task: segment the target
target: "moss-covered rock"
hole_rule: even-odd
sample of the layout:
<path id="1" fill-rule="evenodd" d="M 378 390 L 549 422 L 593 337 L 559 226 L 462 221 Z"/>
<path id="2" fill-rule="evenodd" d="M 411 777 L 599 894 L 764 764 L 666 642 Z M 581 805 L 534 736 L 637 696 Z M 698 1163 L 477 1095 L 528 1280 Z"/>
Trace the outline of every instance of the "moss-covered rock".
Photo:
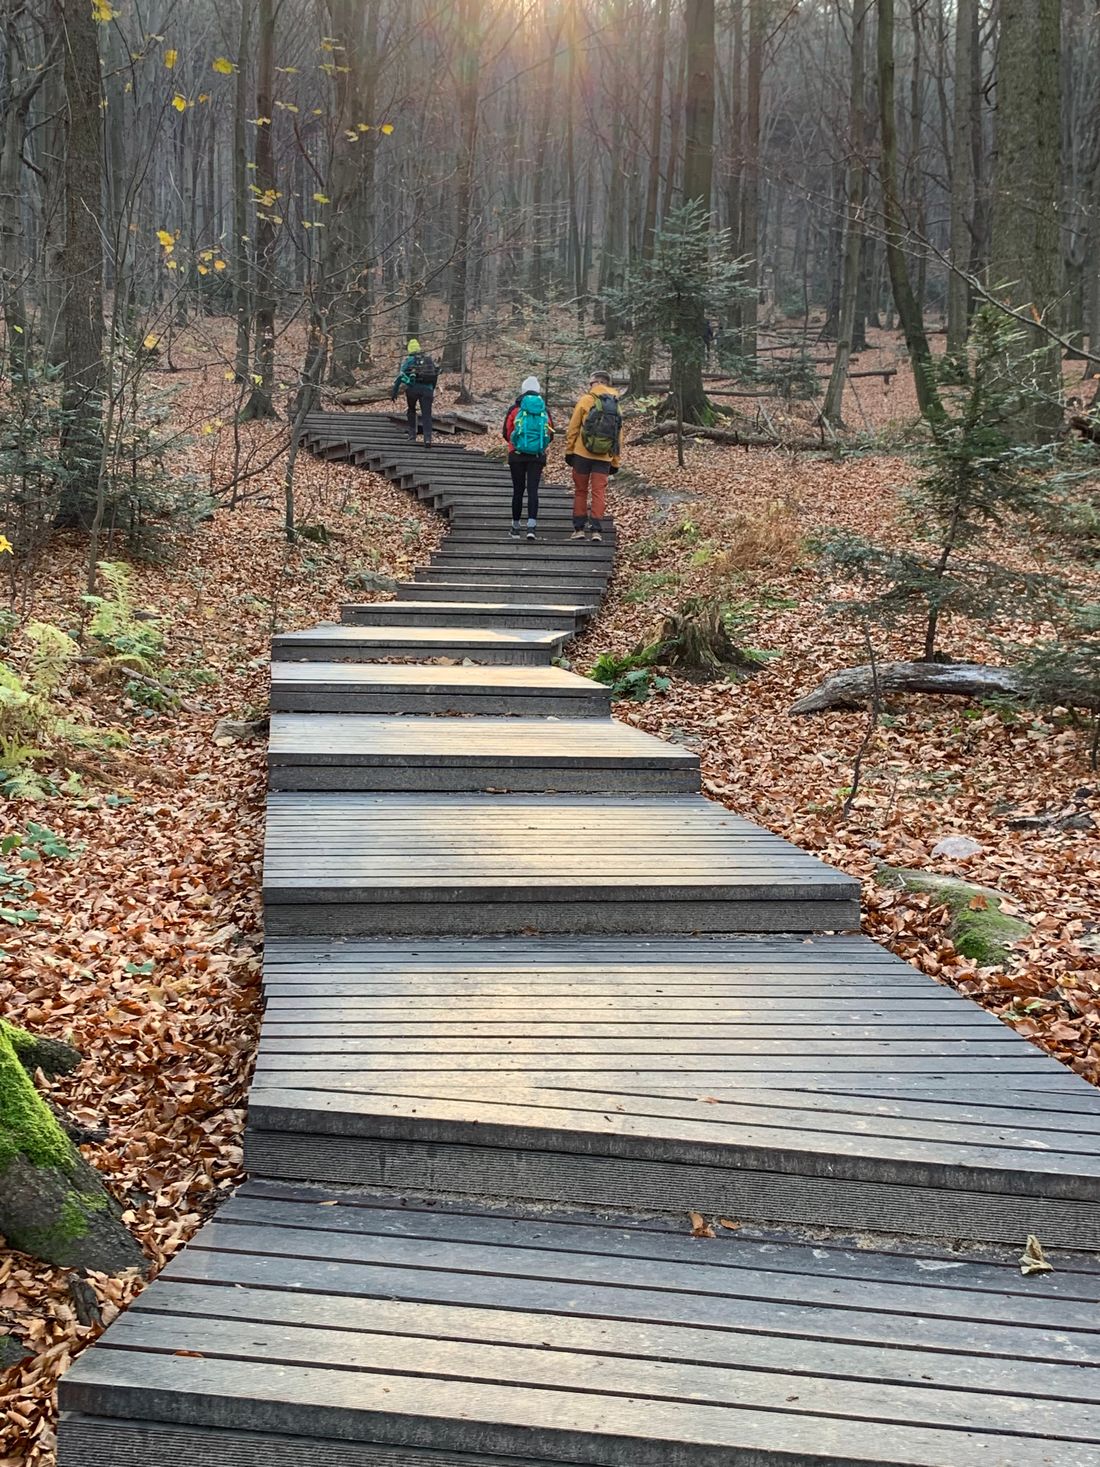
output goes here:
<path id="1" fill-rule="evenodd" d="M 31 1353 L 28 1348 L 12 1335 L 0 1334 L 0 1375 Z"/>
<path id="2" fill-rule="evenodd" d="M 1030 929 L 1027 923 L 1002 911 L 1003 894 L 993 888 L 975 884 L 956 877 L 881 864 L 876 874 L 876 881 L 881 885 L 903 890 L 927 893 L 952 912 L 950 934 L 957 950 L 982 966 L 1004 966 L 1012 961 L 1011 946 L 1028 936 Z"/>
<path id="3" fill-rule="evenodd" d="M 96 1172 L 84 1160 L 35 1086 L 30 1073 L 37 1066 L 53 1074 L 72 1068 L 80 1056 L 67 1045 L 41 1040 L 0 1018 L 0 1231 L 11 1246 L 57 1265 L 113 1273 L 146 1266 L 139 1245 L 121 1221 L 119 1209 Z"/>

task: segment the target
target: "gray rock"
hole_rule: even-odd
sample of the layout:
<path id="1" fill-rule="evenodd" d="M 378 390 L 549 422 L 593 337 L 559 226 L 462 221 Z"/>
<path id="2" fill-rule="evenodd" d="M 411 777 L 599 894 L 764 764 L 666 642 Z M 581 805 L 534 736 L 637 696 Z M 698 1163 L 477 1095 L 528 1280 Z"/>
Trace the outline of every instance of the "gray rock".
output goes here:
<path id="1" fill-rule="evenodd" d="M 349 573 L 344 582 L 349 588 L 369 592 L 392 592 L 397 589 L 399 582 L 394 578 L 388 575 L 368 569 L 361 569 Z"/>
<path id="2" fill-rule="evenodd" d="M 1069 812 L 1044 812 L 1033 815 L 1020 816 L 1010 819 L 1006 822 L 1010 829 L 1029 830 L 1053 829 L 1058 830 L 1079 830 L 1090 831 L 1096 829 L 1096 822 L 1087 811 L 1071 811 Z"/>
<path id="3" fill-rule="evenodd" d="M 981 844 L 971 838 L 963 836 L 950 836 L 942 839 L 932 848 L 931 855 L 933 859 L 945 858 L 950 859 L 965 859 L 984 850 Z"/>
<path id="4" fill-rule="evenodd" d="M 246 720 L 223 718 L 216 725 L 213 732 L 213 740 L 216 745 L 223 747 L 238 742 L 260 737 L 267 733 L 269 720 L 265 718 Z"/>

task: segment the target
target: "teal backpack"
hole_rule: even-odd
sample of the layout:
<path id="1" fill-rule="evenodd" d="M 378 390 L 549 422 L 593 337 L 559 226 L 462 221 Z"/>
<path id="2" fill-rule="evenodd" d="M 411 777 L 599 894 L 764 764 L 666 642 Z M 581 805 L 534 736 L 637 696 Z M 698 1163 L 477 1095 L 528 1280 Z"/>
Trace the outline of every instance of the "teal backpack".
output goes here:
<path id="1" fill-rule="evenodd" d="M 529 457 L 542 457 L 548 449 L 552 436 L 546 404 L 540 395 L 529 393 L 522 398 L 514 423 L 510 439 L 512 449 L 518 454 Z"/>

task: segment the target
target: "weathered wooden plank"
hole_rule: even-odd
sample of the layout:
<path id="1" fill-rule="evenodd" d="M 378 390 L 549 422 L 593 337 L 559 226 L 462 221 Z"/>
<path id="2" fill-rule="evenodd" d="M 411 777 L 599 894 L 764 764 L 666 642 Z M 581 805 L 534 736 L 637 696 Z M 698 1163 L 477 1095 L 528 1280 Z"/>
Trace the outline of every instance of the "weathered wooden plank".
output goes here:
<path id="1" fill-rule="evenodd" d="M 362 1440 L 400 1442 L 433 1449 L 503 1453 L 522 1450 L 550 1461 L 630 1463 L 632 1467 L 666 1467 L 672 1452 L 688 1467 L 729 1467 L 731 1452 L 752 1451 L 760 1464 L 790 1461 L 792 1452 L 811 1452 L 822 1461 L 852 1460 L 859 1442 L 866 1443 L 867 1425 L 838 1419 L 671 1401 L 647 1401 L 644 1416 L 628 1397 L 485 1383 L 434 1375 L 427 1391 L 423 1372 L 414 1376 L 308 1367 L 276 1372 L 262 1362 L 207 1360 L 197 1351 L 182 1356 L 101 1348 L 77 1364 L 64 1391 L 68 1408 L 82 1411 L 108 1393 L 117 1414 L 141 1416 L 171 1400 L 175 1422 Z M 883 1423 L 875 1427 L 873 1457 L 862 1448 L 862 1462 L 887 1464 L 966 1461 L 974 1467 L 1050 1467 L 1049 1444 L 1038 1438 Z M 1060 1467 L 1087 1467 L 1095 1447 L 1066 1442 Z"/>
<path id="2" fill-rule="evenodd" d="M 204 1356 L 229 1362 L 269 1360 L 293 1372 L 312 1375 L 314 1366 L 347 1373 L 350 1377 L 367 1372 L 461 1380 L 605 1395 L 644 1397 L 650 1403 L 688 1401 L 707 1407 L 766 1410 L 796 1392 L 802 1414 L 923 1425 L 931 1418 L 942 1428 L 1018 1434 L 1021 1438 L 1058 1435 L 1100 1443 L 1100 1409 L 1090 1403 L 1045 1402 L 997 1392 L 963 1392 L 926 1385 L 921 1390 L 879 1382 L 871 1384 L 834 1377 L 824 1380 L 788 1369 L 765 1373 L 738 1365 L 659 1360 L 541 1346 L 533 1341 L 520 1344 L 406 1337 L 364 1329 L 353 1331 L 304 1325 L 272 1324 L 208 1318 L 202 1326 L 186 1315 L 174 1322 L 188 1348 L 197 1344 L 204 1327 Z M 112 1337 L 112 1349 L 166 1352 L 164 1321 L 135 1312 L 122 1318 Z"/>
<path id="3" fill-rule="evenodd" d="M 449 1192 L 457 1196 L 506 1196 L 585 1207 L 682 1212 L 685 1198 L 701 1211 L 783 1225 L 1012 1243 L 1032 1232 L 1048 1246 L 1100 1250 L 1100 1207 L 1096 1202 L 888 1182 L 662 1162 L 577 1153 L 554 1153 L 512 1148 L 255 1130 L 246 1135 L 246 1161 L 253 1171 L 270 1177 L 353 1186 Z"/>

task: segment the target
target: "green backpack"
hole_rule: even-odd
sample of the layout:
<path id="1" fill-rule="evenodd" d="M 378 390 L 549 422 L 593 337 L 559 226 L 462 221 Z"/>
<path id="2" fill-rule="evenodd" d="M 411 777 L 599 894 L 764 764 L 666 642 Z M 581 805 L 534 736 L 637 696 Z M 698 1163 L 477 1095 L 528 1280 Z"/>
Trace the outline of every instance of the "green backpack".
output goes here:
<path id="1" fill-rule="evenodd" d="M 618 455 L 621 441 L 622 417 L 617 397 L 612 392 L 595 394 L 596 400 L 583 421 L 580 435 L 582 444 L 588 452 L 598 457 L 613 457 Z"/>

